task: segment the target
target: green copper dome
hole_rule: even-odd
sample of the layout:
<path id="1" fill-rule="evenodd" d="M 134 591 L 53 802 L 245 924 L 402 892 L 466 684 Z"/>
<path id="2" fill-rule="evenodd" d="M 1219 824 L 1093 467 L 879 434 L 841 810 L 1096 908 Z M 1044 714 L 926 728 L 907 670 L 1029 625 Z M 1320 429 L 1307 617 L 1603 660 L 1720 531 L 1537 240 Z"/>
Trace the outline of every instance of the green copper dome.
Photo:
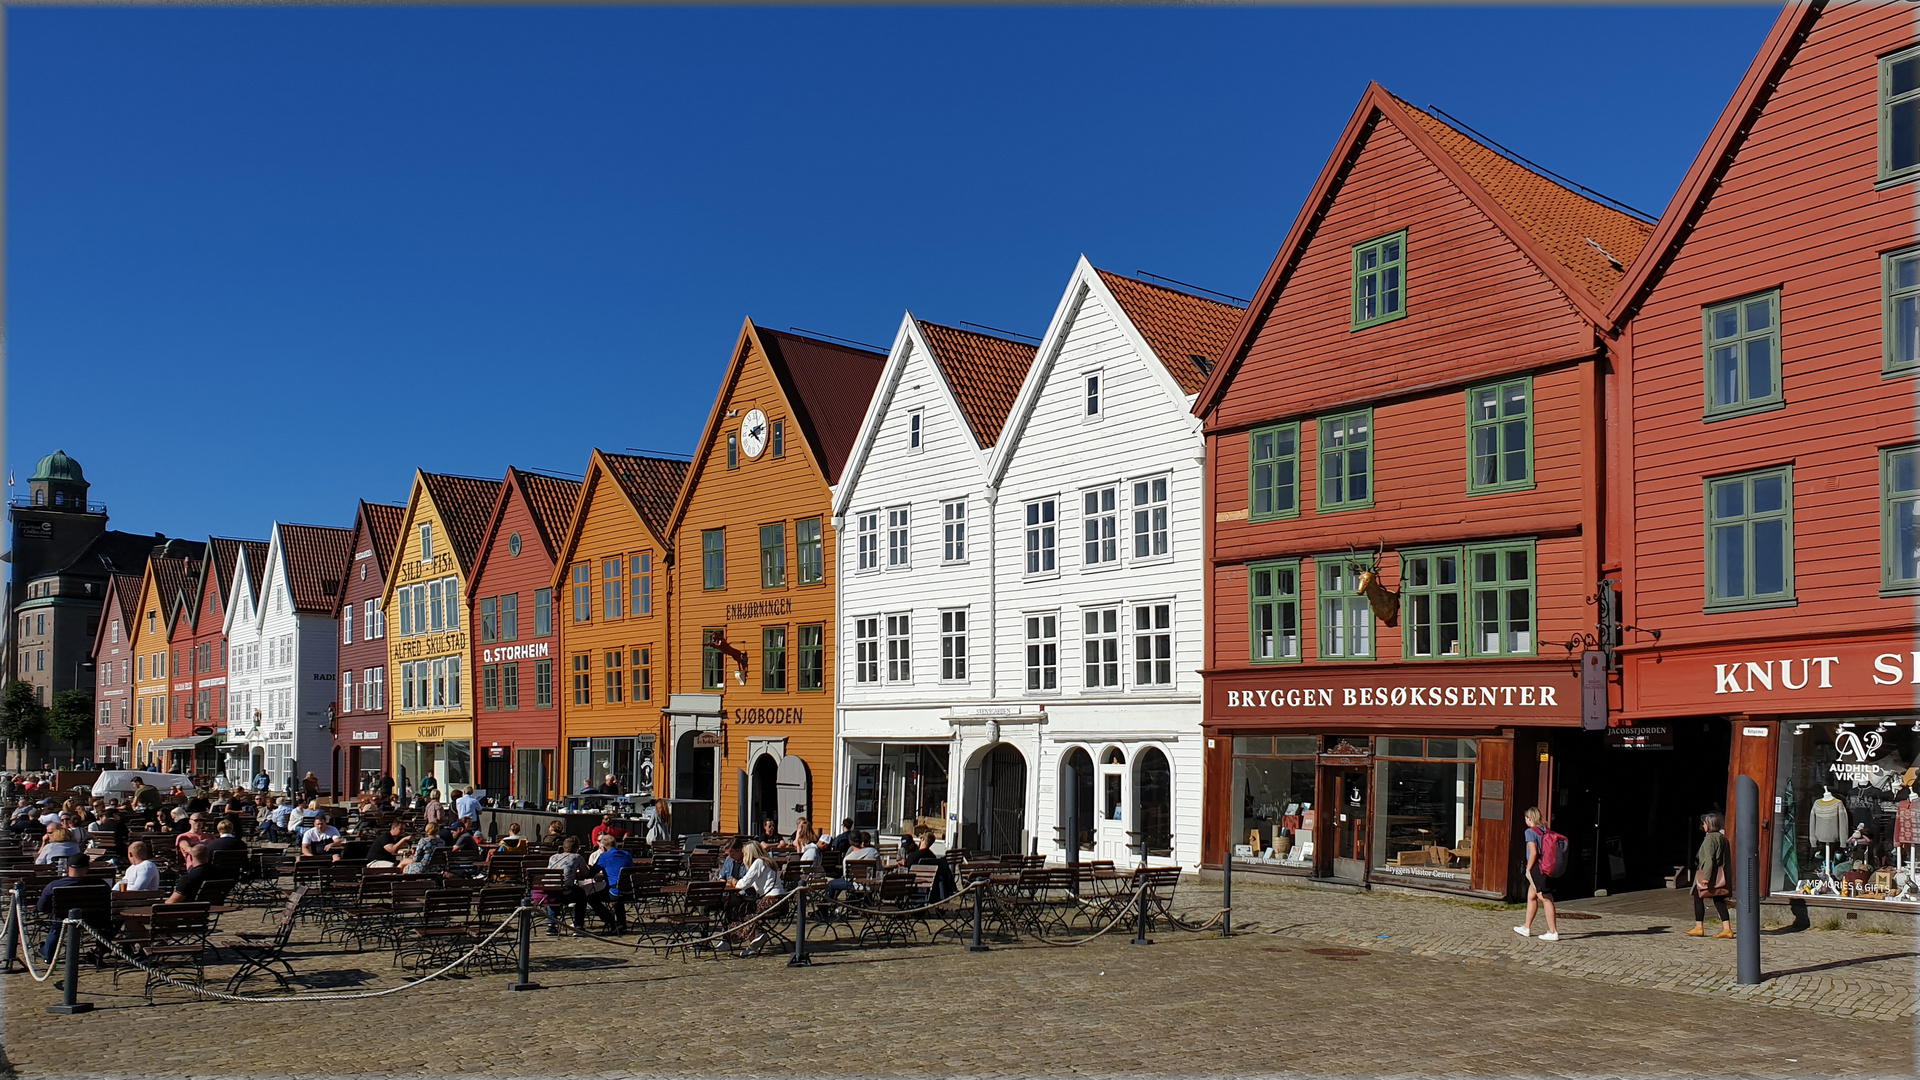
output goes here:
<path id="1" fill-rule="evenodd" d="M 40 460 L 30 481 L 60 481 L 78 483 L 86 483 L 80 464 L 69 456 L 62 450 L 58 450 Z"/>

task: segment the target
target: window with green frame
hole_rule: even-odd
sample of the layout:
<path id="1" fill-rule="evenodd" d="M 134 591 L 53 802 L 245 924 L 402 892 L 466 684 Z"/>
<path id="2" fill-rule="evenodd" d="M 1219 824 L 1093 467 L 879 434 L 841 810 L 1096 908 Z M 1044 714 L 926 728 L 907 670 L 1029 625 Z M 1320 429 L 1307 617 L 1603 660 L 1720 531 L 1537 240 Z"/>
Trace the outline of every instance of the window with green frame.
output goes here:
<path id="1" fill-rule="evenodd" d="M 1298 515 L 1298 453 L 1299 423 L 1289 423 L 1254 430 L 1250 435 L 1250 520 L 1257 521 L 1293 517 Z"/>
<path id="2" fill-rule="evenodd" d="M 787 630 L 785 626 L 763 627 L 762 665 L 763 691 L 772 692 L 784 692 L 787 688 Z"/>
<path id="3" fill-rule="evenodd" d="M 1793 604 L 1792 466 L 1783 466 L 1737 475 L 1708 478 L 1705 482 L 1706 580 L 1706 610 L 1732 610 Z"/>
<path id="4" fill-rule="evenodd" d="M 819 624 L 799 626 L 798 673 L 798 688 L 803 691 L 824 689 L 824 626 Z"/>
<path id="5" fill-rule="evenodd" d="M 1883 294 L 1884 372 L 1889 375 L 1908 373 L 1920 368 L 1920 247 L 1883 255 Z"/>
<path id="6" fill-rule="evenodd" d="M 820 583 L 824 578 L 822 523 L 820 518 L 796 520 L 796 550 L 799 574 L 799 583 L 803 585 Z"/>
<path id="7" fill-rule="evenodd" d="M 1535 612 L 1535 543 L 1529 540 L 1469 544 L 1453 547 L 1410 550 L 1401 553 L 1401 615 L 1403 626 L 1403 654 L 1408 660 L 1536 655 Z"/>
<path id="8" fill-rule="evenodd" d="M 1372 457 L 1371 453 L 1372 409 L 1323 418 L 1319 422 L 1319 510 L 1338 510 L 1372 505 Z"/>
<path id="9" fill-rule="evenodd" d="M 1467 392 L 1469 493 L 1489 493 L 1532 488 L 1532 440 L 1531 377 L 1523 377 L 1471 388 Z"/>
<path id="10" fill-rule="evenodd" d="M 709 590 L 725 589 L 726 585 L 725 560 L 725 529 L 702 530 L 703 588 Z"/>
<path id="11" fill-rule="evenodd" d="M 1366 597 L 1359 592 L 1360 569 L 1348 562 L 1345 556 L 1329 555 L 1316 558 L 1317 591 L 1319 600 L 1319 658 L 1323 660 L 1338 659 L 1371 659 L 1374 655 L 1374 617 Z"/>
<path id="12" fill-rule="evenodd" d="M 725 632 L 722 628 L 710 627 L 702 629 L 702 689 L 722 689 L 725 685 L 725 656 L 712 646 L 712 642 Z"/>
<path id="13" fill-rule="evenodd" d="M 1460 549 L 1401 552 L 1401 617 L 1404 628 L 1404 655 L 1410 659 L 1456 658 L 1465 654 L 1465 643 L 1462 636 Z"/>
<path id="14" fill-rule="evenodd" d="M 1406 230 L 1402 230 L 1355 246 L 1353 251 L 1352 326 L 1355 330 L 1401 318 L 1406 314 L 1405 291 Z"/>
<path id="15" fill-rule="evenodd" d="M 1883 591 L 1903 593 L 1920 592 L 1920 445 L 1881 451 Z"/>
<path id="16" fill-rule="evenodd" d="M 1249 565 L 1250 659 L 1256 663 L 1288 662 L 1300 660 L 1299 625 L 1298 560 Z"/>
<path id="17" fill-rule="evenodd" d="M 1783 407 L 1780 364 L 1779 293 L 1778 289 L 1703 308 L 1706 384 L 1705 415 L 1709 419 Z"/>
<path id="18" fill-rule="evenodd" d="M 1530 541 L 1468 547 L 1463 553 L 1469 576 L 1471 633 L 1468 642 L 1474 656 L 1530 656 L 1535 654 L 1534 609 L 1534 544 Z"/>
<path id="19" fill-rule="evenodd" d="M 785 523 L 775 523 L 760 527 L 760 557 L 763 588 L 784 588 L 786 583 Z"/>
<path id="20" fill-rule="evenodd" d="M 1880 59 L 1879 173 L 1881 180 L 1898 180 L 1920 173 L 1920 47 L 1912 47 Z"/>

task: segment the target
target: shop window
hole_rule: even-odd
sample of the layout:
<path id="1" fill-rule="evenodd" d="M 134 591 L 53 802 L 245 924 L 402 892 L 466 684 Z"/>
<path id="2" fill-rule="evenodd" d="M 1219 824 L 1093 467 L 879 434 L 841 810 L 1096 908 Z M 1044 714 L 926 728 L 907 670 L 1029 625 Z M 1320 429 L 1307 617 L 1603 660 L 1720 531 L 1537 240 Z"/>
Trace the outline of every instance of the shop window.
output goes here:
<path id="1" fill-rule="evenodd" d="M 1319 655 L 1321 659 L 1370 659 L 1374 656 L 1373 615 L 1366 597 L 1359 592 L 1360 569 L 1338 556 L 1326 556 L 1317 559 L 1320 628 Z"/>
<path id="2" fill-rule="evenodd" d="M 796 520 L 796 553 L 799 575 L 799 585 L 820 584 L 824 579 L 824 547 L 821 518 Z"/>
<path id="3" fill-rule="evenodd" d="M 945 838 L 949 803 L 949 748 L 943 744 L 847 742 L 850 781 L 850 806 L 856 829 L 878 834 L 908 835 L 917 827 L 929 828 L 936 838 Z"/>
<path id="4" fill-rule="evenodd" d="M 1406 315 L 1404 289 L 1406 229 L 1355 246 L 1353 250 L 1352 303 L 1352 328 L 1356 330 L 1398 319 Z"/>
<path id="5" fill-rule="evenodd" d="M 1412 878 L 1466 885 L 1470 882 L 1473 857 L 1473 828 L 1477 808 L 1475 780 L 1477 741 L 1469 739 L 1431 739 L 1390 737 L 1382 739 L 1375 780 L 1381 805 L 1373 816 L 1374 873 L 1393 877 Z"/>
<path id="6" fill-rule="evenodd" d="M 824 624 L 799 626 L 798 673 L 799 689 L 803 691 L 818 691 L 824 689 Z"/>
<path id="7" fill-rule="evenodd" d="M 1262 521 L 1296 516 L 1298 512 L 1297 488 L 1299 424 L 1290 423 L 1255 430 L 1250 435 L 1250 452 L 1251 462 L 1249 520 Z"/>
<path id="8" fill-rule="evenodd" d="M 1889 593 L 1920 592 L 1920 447 L 1905 447 L 1881 453 L 1883 590 Z"/>
<path id="9" fill-rule="evenodd" d="M 1311 868 L 1313 860 L 1314 812 L 1318 742 L 1314 736 L 1236 737 L 1233 741 L 1233 812 L 1236 816 L 1232 852 L 1234 858 L 1298 868 Z"/>
<path id="10" fill-rule="evenodd" d="M 762 660 L 763 690 L 769 692 L 784 692 L 787 688 L 787 630 L 785 626 L 763 627 Z"/>
<path id="11" fill-rule="evenodd" d="M 1490 493 L 1525 489 L 1532 487 L 1532 383 L 1530 377 L 1470 388 L 1467 392 L 1468 424 L 1469 493 Z"/>
<path id="12" fill-rule="evenodd" d="M 762 588 L 785 588 L 787 575 L 784 522 L 760 526 L 760 562 L 762 577 Z"/>
<path id="13" fill-rule="evenodd" d="M 1319 510 L 1328 511 L 1371 506 L 1373 501 L 1371 439 L 1373 410 L 1367 409 L 1322 419 L 1319 423 Z"/>
<path id="14" fill-rule="evenodd" d="M 1135 768 L 1135 810 L 1138 838 L 1148 856 L 1171 857 L 1174 852 L 1172 825 L 1172 773 L 1169 761 L 1161 750 L 1150 746 L 1139 753 Z"/>
<path id="15" fill-rule="evenodd" d="M 1707 572 L 1706 609 L 1713 612 L 1792 604 L 1793 600 L 1792 469 L 1788 466 L 1735 476 L 1711 478 L 1706 481 Z"/>
<path id="16" fill-rule="evenodd" d="M 1708 420 L 1783 407 L 1780 364 L 1780 293 L 1776 290 L 1703 309 L 1707 395 L 1705 413 Z"/>
<path id="17" fill-rule="evenodd" d="M 1920 734 L 1906 718 L 1896 724 L 1893 720 L 1798 724 L 1783 733 L 1775 818 L 1778 825 L 1771 885 L 1774 892 L 1846 898 L 1869 903 L 1890 901 L 1900 894 L 1902 868 L 1910 869 L 1920 843 L 1920 794 L 1916 794 L 1912 765 L 1920 756 Z"/>

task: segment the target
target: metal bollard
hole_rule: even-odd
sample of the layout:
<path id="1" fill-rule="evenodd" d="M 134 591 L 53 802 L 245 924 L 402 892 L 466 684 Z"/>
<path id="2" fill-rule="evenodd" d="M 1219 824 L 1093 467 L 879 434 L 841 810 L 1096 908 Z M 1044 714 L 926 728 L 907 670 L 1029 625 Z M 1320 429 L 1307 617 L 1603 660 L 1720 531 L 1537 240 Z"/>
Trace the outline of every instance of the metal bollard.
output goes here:
<path id="1" fill-rule="evenodd" d="M 1147 889 L 1143 887 L 1136 893 L 1136 935 L 1129 944 L 1134 945 L 1151 945 L 1155 943 L 1146 936 L 1148 920 L 1147 909 Z"/>
<path id="2" fill-rule="evenodd" d="M 1742 775 L 1738 777 L 1736 790 L 1738 857 L 1735 877 L 1737 913 L 1737 982 L 1742 985 L 1753 985 L 1762 982 L 1759 925 L 1759 789 L 1752 776 Z"/>
<path id="3" fill-rule="evenodd" d="M 1223 874 L 1222 925 L 1219 937 L 1232 937 L 1231 917 L 1232 865 L 1232 852 L 1230 848 L 1223 861 Z"/>
<path id="4" fill-rule="evenodd" d="M 77 1001 L 77 987 L 79 971 L 78 955 L 81 930 L 80 920 L 70 915 L 64 925 L 64 945 L 63 1000 L 61 1004 L 49 1006 L 45 1010 L 52 1014 L 72 1015 L 91 1011 L 95 1006 L 91 1003 Z"/>
<path id="5" fill-rule="evenodd" d="M 812 960 L 806 948 L 806 907 L 807 889 L 802 885 L 795 897 L 795 935 L 794 948 L 787 965 L 788 967 L 811 966 Z"/>
<path id="6" fill-rule="evenodd" d="M 975 897 L 972 914 L 972 929 L 971 942 L 967 947 L 967 951 L 972 952 L 989 951 L 989 947 L 984 944 L 982 939 L 983 917 L 983 894 L 989 886 L 980 881 L 975 887 Z"/>
<path id="7" fill-rule="evenodd" d="M 12 891 L 12 907 L 5 930 L 4 961 L 4 968 L 0 968 L 0 973 L 11 974 L 15 972 L 15 963 L 19 950 L 18 936 L 22 910 L 21 905 L 24 901 L 22 885 L 17 881 Z"/>
<path id="8" fill-rule="evenodd" d="M 513 991 L 527 991 L 543 989 L 541 985 L 530 980 L 530 951 L 532 936 L 532 908 L 523 905 L 518 915 L 517 981 L 508 988 Z"/>

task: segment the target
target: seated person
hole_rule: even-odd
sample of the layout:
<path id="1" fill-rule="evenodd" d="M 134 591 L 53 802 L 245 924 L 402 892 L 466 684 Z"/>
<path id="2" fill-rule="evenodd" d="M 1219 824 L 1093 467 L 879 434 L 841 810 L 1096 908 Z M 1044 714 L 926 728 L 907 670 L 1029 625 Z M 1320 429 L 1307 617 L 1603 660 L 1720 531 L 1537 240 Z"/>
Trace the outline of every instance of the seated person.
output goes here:
<path id="1" fill-rule="evenodd" d="M 118 885 L 120 890 L 141 892 L 156 891 L 161 887 L 159 867 L 151 858 L 151 847 L 146 841 L 133 841 L 127 848 L 129 864 Z"/>
<path id="2" fill-rule="evenodd" d="M 588 863 L 605 876 L 615 916 L 612 932 L 617 935 L 625 933 L 627 928 L 625 902 L 620 887 L 623 873 L 634 863 L 632 855 L 618 846 L 610 833 L 603 833 L 597 840 L 595 851 L 589 856 Z"/>
<path id="3" fill-rule="evenodd" d="M 603 813 L 601 822 L 594 827 L 590 835 L 590 842 L 597 845 L 603 835 L 612 835 L 616 843 L 625 839 L 628 834 L 627 830 L 615 823 L 615 813 L 610 809 Z"/>
<path id="4" fill-rule="evenodd" d="M 880 860 L 880 852 L 872 845 L 866 832 L 857 832 L 852 834 L 843 864 L 847 865 L 863 863 L 877 870 Z M 850 891 L 863 891 L 868 888 L 867 884 L 842 876 L 829 881 L 828 894 L 830 899 L 836 899 Z"/>
<path id="5" fill-rule="evenodd" d="M 530 840 L 521 832 L 521 825 L 517 822 L 509 824 L 507 833 L 499 838 L 500 849 L 512 854 L 524 853 L 530 847 Z"/>
<path id="6" fill-rule="evenodd" d="M 790 846 L 783 835 L 778 832 L 777 824 L 772 818 L 764 821 L 759 833 L 749 839 L 753 842 L 758 842 L 765 850 L 791 850 Z"/>
<path id="7" fill-rule="evenodd" d="M 216 836 L 208 845 L 211 854 L 226 851 L 236 851 L 246 855 L 249 849 L 245 841 L 238 837 L 235 824 L 231 818 L 221 818 L 216 826 Z"/>
<path id="8" fill-rule="evenodd" d="M 210 854 L 206 845 L 196 845 L 186 852 L 188 869 L 180 875 L 174 886 L 173 890 L 164 903 L 171 904 L 196 902 L 203 886 L 211 875 Z"/>
<path id="9" fill-rule="evenodd" d="M 713 873 L 712 880 L 731 881 L 745 873 L 746 865 L 742 857 L 743 847 L 746 841 L 740 837 L 734 837 L 728 843 L 723 852 L 723 857 Z"/>
<path id="10" fill-rule="evenodd" d="M 405 826 L 401 821 L 394 821 L 389 826 L 385 835 L 372 837 L 369 842 L 368 857 L 370 866 L 396 866 L 413 845 L 407 838 Z"/>
<path id="11" fill-rule="evenodd" d="M 75 835 L 72 830 L 62 825 L 57 825 L 48 830 L 46 837 L 34 859 L 36 865 L 56 864 L 56 860 L 69 859 L 84 852 L 83 845 L 75 839 Z"/>
<path id="12" fill-rule="evenodd" d="M 314 823 L 301 835 L 301 849 L 303 855 L 312 856 L 330 854 L 334 861 L 340 861 L 346 844 L 338 829 L 324 816 L 314 818 Z"/>
<path id="13" fill-rule="evenodd" d="M 556 819 L 550 823 L 541 841 L 541 848 L 549 850 L 560 850 L 568 836 L 564 823 Z"/>
<path id="14" fill-rule="evenodd" d="M 441 830 L 438 823 L 428 823 L 425 828 L 425 833 L 414 845 L 411 851 L 401 862 L 402 873 L 413 875 L 422 875 L 430 873 L 430 866 L 435 855 L 446 848 L 446 842 L 440 834 Z"/>
<path id="15" fill-rule="evenodd" d="M 68 858 L 64 877 L 57 878 L 44 887 L 38 899 L 36 911 L 45 915 L 51 911 L 56 892 L 63 887 L 93 883 L 88 880 L 89 857 L 82 851 Z M 63 935 L 59 926 L 51 927 L 42 946 L 43 958 L 48 962 L 52 961 Z M 103 927 L 103 933 L 111 927 Z"/>

